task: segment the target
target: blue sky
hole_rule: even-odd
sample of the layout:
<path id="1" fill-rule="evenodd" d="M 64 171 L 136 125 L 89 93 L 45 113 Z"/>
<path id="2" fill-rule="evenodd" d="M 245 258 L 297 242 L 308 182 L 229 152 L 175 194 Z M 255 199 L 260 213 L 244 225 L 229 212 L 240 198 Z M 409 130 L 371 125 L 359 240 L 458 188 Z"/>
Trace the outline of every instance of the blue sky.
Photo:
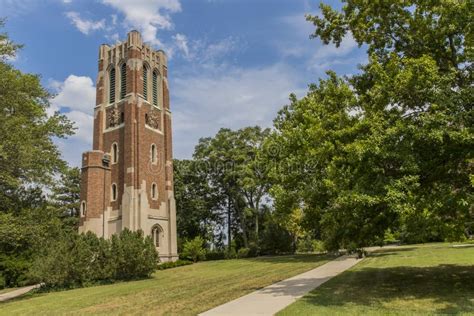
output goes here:
<path id="1" fill-rule="evenodd" d="M 130 29 L 138 29 L 146 41 L 156 48 L 165 50 L 169 57 L 169 72 L 173 118 L 174 154 L 176 158 L 190 158 L 199 138 L 214 135 L 220 127 L 238 128 L 257 124 L 269 128 L 278 110 L 287 103 L 289 94 L 293 92 L 300 96 L 305 94 L 308 84 L 316 81 L 331 69 L 342 75 L 357 73 L 358 65 L 366 62 L 365 50 L 358 47 L 351 37 L 346 38 L 339 48 L 324 45 L 317 39 L 308 39 L 314 27 L 304 19 L 305 13 L 318 14 L 319 1 L 303 0 L 100 0 L 93 1 L 77 0 L 0 0 L 0 17 L 7 17 L 6 30 L 13 41 L 26 45 L 12 63 L 23 71 L 40 74 L 44 85 L 57 95 L 51 100 L 52 110 L 58 110 L 66 114 L 79 127 L 76 135 L 64 140 L 56 140 L 65 158 L 71 165 L 78 166 L 82 152 L 91 149 L 92 135 L 92 110 L 94 106 L 98 48 L 101 43 L 113 43 L 124 38 Z M 341 7 L 340 1 L 324 1 L 336 7 Z"/>

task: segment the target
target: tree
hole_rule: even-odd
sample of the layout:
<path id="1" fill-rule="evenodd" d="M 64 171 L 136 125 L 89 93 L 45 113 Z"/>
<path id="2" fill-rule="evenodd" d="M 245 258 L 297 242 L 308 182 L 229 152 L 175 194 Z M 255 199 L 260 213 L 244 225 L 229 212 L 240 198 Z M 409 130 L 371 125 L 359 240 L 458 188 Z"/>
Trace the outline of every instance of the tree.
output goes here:
<path id="1" fill-rule="evenodd" d="M 177 230 L 179 233 L 180 244 L 183 240 L 192 239 L 199 236 L 208 241 L 213 241 L 215 232 L 214 227 L 222 223 L 219 212 L 219 198 L 207 181 L 207 177 L 203 170 L 197 166 L 196 162 L 192 160 L 175 160 L 173 164 L 174 168 L 174 190 L 177 208 Z"/>
<path id="2" fill-rule="evenodd" d="M 369 63 L 361 68 L 361 72 L 349 78 L 341 78 L 329 71 L 328 78 L 310 86 L 310 92 L 300 100 L 292 95 L 291 104 L 280 111 L 274 123 L 276 131 L 269 142 L 280 150 L 271 159 L 277 162 L 273 172 L 275 185 L 272 191 L 277 203 L 294 207 L 303 207 L 304 215 L 314 220 L 313 227 L 319 230 L 329 250 L 341 247 L 358 248 L 379 242 L 389 227 L 403 234 L 424 234 L 423 240 L 462 239 L 464 225 L 472 214 L 472 190 L 468 176 L 472 174 L 473 134 L 472 48 L 466 42 L 472 39 L 472 30 L 469 26 L 469 10 L 467 1 L 435 1 L 373 2 L 349 0 L 340 12 L 321 4 L 322 16 L 306 17 L 317 27 L 313 37 L 320 37 L 326 45 L 331 41 L 337 45 L 350 33 L 358 43 L 368 45 Z M 282 165 L 289 167 L 287 172 L 277 172 Z M 416 220 L 425 224 L 413 225 Z"/>
<path id="3" fill-rule="evenodd" d="M 60 152 L 53 142 L 53 137 L 62 138 L 73 133 L 72 125 L 65 116 L 58 113 L 47 115 L 50 95 L 41 85 L 39 76 L 31 74 L 22 73 L 7 62 L 8 57 L 14 57 L 20 46 L 11 42 L 6 34 L 0 34 L 0 133 L 1 137 L 0 142 L 0 211 L 15 209 L 18 201 L 18 192 L 21 188 L 32 184 L 41 185 L 52 185 L 55 174 L 59 174 L 65 166 L 65 162 L 60 157 Z M 0 28 L 4 22 L 0 21 Z"/>
<path id="4" fill-rule="evenodd" d="M 268 129 L 262 129 L 257 126 L 233 131 L 229 129 L 222 129 L 212 138 L 201 139 L 195 149 L 194 158 L 201 168 L 205 168 L 208 183 L 220 198 L 221 203 L 220 208 L 225 210 L 228 228 L 227 234 L 229 248 L 234 234 L 242 238 L 243 245 L 248 249 L 251 236 L 249 229 L 253 226 L 255 234 L 253 239 L 258 243 L 259 212 L 263 198 L 268 193 L 267 169 L 265 165 L 261 163 L 260 158 L 263 143 L 269 133 Z M 253 217 L 253 223 L 248 222 Z"/>
<path id="5" fill-rule="evenodd" d="M 65 168 L 61 176 L 60 182 L 53 186 L 52 204 L 56 207 L 62 218 L 65 225 L 75 230 L 78 228 L 79 221 L 80 195 L 80 184 L 81 180 L 80 175 L 80 169 L 76 167 L 77 168 Z"/>
<path id="6" fill-rule="evenodd" d="M 0 188 L 0 280 L 4 278 L 7 287 L 29 283 L 28 272 L 34 256 L 47 240 L 57 238 L 60 229 L 59 212 L 50 206 L 43 193 L 45 188 L 50 190 L 55 179 L 64 170 L 66 163 L 61 159 L 59 151 L 52 138 L 61 138 L 73 133 L 73 126 L 64 116 L 58 113 L 48 114 L 50 94 L 41 86 L 39 75 L 26 74 L 16 69 L 8 62 L 10 58 L 14 57 L 21 46 L 12 42 L 5 33 L 0 33 Z M 0 28 L 4 23 L 0 19 Z"/>

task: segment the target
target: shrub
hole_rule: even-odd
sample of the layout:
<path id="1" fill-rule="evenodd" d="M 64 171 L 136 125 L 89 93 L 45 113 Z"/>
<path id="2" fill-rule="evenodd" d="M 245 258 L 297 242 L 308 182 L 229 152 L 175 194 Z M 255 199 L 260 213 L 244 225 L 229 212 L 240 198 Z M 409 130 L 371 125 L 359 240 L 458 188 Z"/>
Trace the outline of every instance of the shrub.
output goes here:
<path id="1" fill-rule="evenodd" d="M 326 248 L 324 242 L 320 240 L 313 240 L 312 243 L 312 251 L 318 253 L 326 252 Z"/>
<path id="2" fill-rule="evenodd" d="M 171 268 L 173 268 L 181 266 L 193 264 L 193 262 L 188 260 L 178 260 L 174 262 L 165 262 L 158 265 L 158 270 L 163 270 Z"/>
<path id="3" fill-rule="evenodd" d="M 0 274 L 0 289 L 1 289 L 5 288 L 6 284 L 5 280 L 1 272 Z"/>
<path id="4" fill-rule="evenodd" d="M 92 233 L 82 234 L 70 234 L 50 243 L 36 259 L 31 270 L 32 278 L 37 282 L 43 282 L 46 288 L 68 288 L 79 287 L 101 282 L 110 282 L 116 280 L 127 280 L 148 277 L 157 269 L 158 255 L 150 237 L 143 238 L 143 231 L 133 232 L 126 229 L 118 235 L 113 235 L 111 240 L 105 240 Z"/>
<path id="5" fill-rule="evenodd" d="M 209 251 L 207 252 L 206 253 L 206 260 L 212 261 L 213 260 L 221 260 L 226 259 L 226 253 L 223 251 Z"/>
<path id="6" fill-rule="evenodd" d="M 240 248 L 237 253 L 237 258 L 245 258 L 249 257 L 249 255 L 250 249 L 248 248 Z"/>
<path id="7" fill-rule="evenodd" d="M 305 236 L 307 237 L 301 238 L 297 241 L 297 252 L 304 253 L 314 252 L 313 251 L 313 245 L 312 240 L 309 236 Z"/>
<path id="8" fill-rule="evenodd" d="M 185 258 L 193 261 L 194 262 L 205 260 L 206 256 L 206 252 L 204 248 L 204 240 L 199 236 L 192 240 L 186 241 L 183 246 L 183 250 L 182 255 Z"/>
<path id="9" fill-rule="evenodd" d="M 227 259 L 236 259 L 237 257 L 237 252 L 235 248 L 235 244 L 232 244 L 230 248 L 226 250 L 225 257 Z"/>
<path id="10" fill-rule="evenodd" d="M 115 279 L 124 280 L 148 277 L 156 270 L 157 265 L 158 255 L 151 239 L 151 236 L 143 237 L 143 231 L 140 230 L 133 232 L 125 228 L 119 235 L 112 235 L 112 253 L 111 255 L 113 264 L 115 262 Z"/>

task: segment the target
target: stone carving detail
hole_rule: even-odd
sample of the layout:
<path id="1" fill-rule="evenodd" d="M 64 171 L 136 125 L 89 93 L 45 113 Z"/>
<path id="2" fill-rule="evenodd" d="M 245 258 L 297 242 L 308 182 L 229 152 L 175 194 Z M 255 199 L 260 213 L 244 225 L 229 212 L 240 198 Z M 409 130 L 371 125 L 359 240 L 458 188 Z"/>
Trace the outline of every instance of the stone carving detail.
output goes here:
<path id="1" fill-rule="evenodd" d="M 113 127 L 118 126 L 121 122 L 120 123 L 121 118 L 121 114 L 118 108 L 113 108 L 107 111 L 107 117 L 108 127 Z"/>
<path id="2" fill-rule="evenodd" d="M 146 124 L 152 128 L 155 129 L 159 129 L 161 120 L 159 111 L 150 111 L 146 117 Z"/>

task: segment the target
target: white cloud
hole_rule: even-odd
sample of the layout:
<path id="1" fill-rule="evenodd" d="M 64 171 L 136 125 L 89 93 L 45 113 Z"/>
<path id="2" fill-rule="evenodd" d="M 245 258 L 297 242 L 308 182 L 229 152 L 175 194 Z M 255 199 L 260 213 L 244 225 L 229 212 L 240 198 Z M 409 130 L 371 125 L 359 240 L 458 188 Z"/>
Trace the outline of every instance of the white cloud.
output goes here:
<path id="1" fill-rule="evenodd" d="M 128 27 L 135 28 L 141 32 L 144 40 L 153 44 L 154 45 L 162 45 L 161 41 L 158 39 L 157 34 L 158 30 L 163 29 L 172 29 L 173 25 L 169 14 L 181 11 L 181 3 L 177 0 L 103 0 L 103 3 L 108 4 L 122 13 L 125 17 L 125 22 Z"/>
<path id="2" fill-rule="evenodd" d="M 57 95 L 50 101 L 52 105 L 58 108 L 63 108 L 67 107 L 71 110 L 77 110 L 86 113 L 91 114 L 95 104 L 95 93 L 96 91 L 92 79 L 84 76 L 69 75 L 64 82 L 52 81 L 51 86 L 53 88 L 57 91 Z"/>
<path id="3" fill-rule="evenodd" d="M 190 157 L 199 137 L 204 137 L 214 135 L 220 127 L 237 128 L 254 125 L 269 127 L 278 110 L 287 103 L 289 94 L 293 92 L 302 95 L 305 90 L 305 84 L 300 81 L 299 77 L 288 65 L 276 64 L 268 67 L 246 69 L 234 67 L 219 68 L 215 71 L 197 71 L 194 76 L 188 74 L 180 78 L 176 78 L 172 83 L 172 103 L 175 153 L 177 158 Z"/>
<path id="4" fill-rule="evenodd" d="M 55 111 L 61 111 L 77 126 L 76 134 L 70 138 L 89 146 L 92 141 L 92 126 L 93 118 L 92 114 L 95 103 L 95 88 L 90 77 L 70 75 L 63 82 L 53 81 L 50 84 L 51 88 L 57 92 L 56 96 L 51 101 L 51 107 L 48 112 L 51 114 Z M 63 145 L 67 147 L 67 144 Z"/>
<path id="5" fill-rule="evenodd" d="M 185 57 L 189 58 L 189 54 L 188 41 L 186 36 L 178 33 L 179 34 L 174 35 L 173 38 L 174 41 L 177 48 L 183 53 Z"/>
<path id="6" fill-rule="evenodd" d="M 91 31 L 102 30 L 100 29 L 105 29 L 105 19 L 104 19 L 97 21 L 89 20 L 81 18 L 79 12 L 70 11 L 66 12 L 66 16 L 70 19 L 72 24 L 81 32 L 84 34 L 88 35 Z"/>

